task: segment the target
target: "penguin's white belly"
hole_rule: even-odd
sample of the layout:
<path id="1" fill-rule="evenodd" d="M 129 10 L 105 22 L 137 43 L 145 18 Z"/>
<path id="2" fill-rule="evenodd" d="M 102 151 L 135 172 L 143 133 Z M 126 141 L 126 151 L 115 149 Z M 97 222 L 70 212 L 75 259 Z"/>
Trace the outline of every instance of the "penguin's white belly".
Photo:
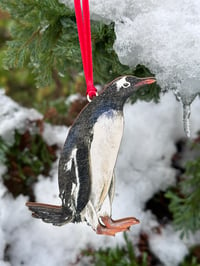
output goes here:
<path id="1" fill-rule="evenodd" d="M 114 111 L 110 111 L 100 116 L 94 126 L 93 133 L 93 139 L 91 143 L 90 155 L 91 167 L 91 194 L 90 199 L 97 212 L 100 209 L 109 191 L 113 175 L 113 173 L 118 153 L 120 145 L 123 132 L 123 117 L 121 112 Z"/>

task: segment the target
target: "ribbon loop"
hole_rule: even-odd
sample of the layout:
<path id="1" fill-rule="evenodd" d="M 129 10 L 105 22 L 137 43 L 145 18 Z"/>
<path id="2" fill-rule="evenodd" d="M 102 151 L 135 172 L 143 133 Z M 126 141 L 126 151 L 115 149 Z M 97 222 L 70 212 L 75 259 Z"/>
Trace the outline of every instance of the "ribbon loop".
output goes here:
<path id="1" fill-rule="evenodd" d="M 83 0 L 82 3 L 82 10 L 81 7 L 81 0 L 74 0 L 75 13 L 76 17 L 77 27 L 79 39 L 81 53 L 83 68 L 85 75 L 86 84 L 87 88 L 86 93 L 89 97 L 91 99 L 95 96 L 97 95 L 97 90 L 94 86 L 93 81 L 93 69 L 92 56 L 91 35 L 90 20 L 89 5 L 89 1 L 87 0 Z"/>

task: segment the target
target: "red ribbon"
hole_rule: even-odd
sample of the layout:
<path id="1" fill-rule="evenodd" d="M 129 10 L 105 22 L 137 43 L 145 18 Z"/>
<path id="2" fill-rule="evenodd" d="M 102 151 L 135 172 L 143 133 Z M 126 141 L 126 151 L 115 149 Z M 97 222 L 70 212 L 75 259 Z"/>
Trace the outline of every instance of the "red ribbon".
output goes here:
<path id="1" fill-rule="evenodd" d="M 87 88 L 86 93 L 89 97 L 91 99 L 95 96 L 97 95 L 97 91 L 93 83 L 93 71 L 92 56 L 91 37 L 90 18 L 89 5 L 89 1 L 87 0 L 83 0 L 82 3 L 82 10 L 81 7 L 81 0 L 74 0 L 75 13 L 76 17 L 77 26 L 79 39 L 81 53 L 83 66 L 84 71 L 85 75 L 86 84 Z"/>

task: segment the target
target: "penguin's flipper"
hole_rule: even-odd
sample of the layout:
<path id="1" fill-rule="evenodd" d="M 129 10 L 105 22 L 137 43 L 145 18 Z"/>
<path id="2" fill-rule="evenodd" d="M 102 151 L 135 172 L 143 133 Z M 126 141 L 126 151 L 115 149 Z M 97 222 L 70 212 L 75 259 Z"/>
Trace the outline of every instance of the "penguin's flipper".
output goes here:
<path id="1" fill-rule="evenodd" d="M 70 155 L 65 154 L 65 148 L 64 148 L 59 161 L 58 178 L 59 176 L 59 187 L 60 193 L 59 195 L 62 201 L 62 206 L 71 206 L 74 210 L 74 212 L 79 214 L 85 207 L 89 200 L 91 189 L 91 176 L 90 178 L 91 172 L 90 165 L 89 148 L 90 150 L 89 144 L 91 143 L 86 143 L 82 142 L 76 147 L 71 151 Z"/>
<path id="2" fill-rule="evenodd" d="M 27 202 L 26 205 L 32 212 L 32 216 L 36 218 L 42 219 L 44 222 L 48 223 L 52 223 L 53 225 L 60 226 L 71 221 L 72 219 L 72 213 L 68 210 L 65 209 L 61 206 L 45 204 L 41 203 L 31 202 Z"/>

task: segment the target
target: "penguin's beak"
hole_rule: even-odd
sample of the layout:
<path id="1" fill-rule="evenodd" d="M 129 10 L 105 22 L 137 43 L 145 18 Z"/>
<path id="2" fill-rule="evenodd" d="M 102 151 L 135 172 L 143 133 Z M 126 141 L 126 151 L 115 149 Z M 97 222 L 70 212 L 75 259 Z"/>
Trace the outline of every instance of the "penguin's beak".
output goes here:
<path id="1" fill-rule="evenodd" d="M 137 82 L 139 83 L 136 83 L 134 87 L 138 87 L 146 85 L 148 85 L 152 84 L 156 82 L 156 79 L 152 77 L 150 78 L 145 78 L 140 81 Z"/>

